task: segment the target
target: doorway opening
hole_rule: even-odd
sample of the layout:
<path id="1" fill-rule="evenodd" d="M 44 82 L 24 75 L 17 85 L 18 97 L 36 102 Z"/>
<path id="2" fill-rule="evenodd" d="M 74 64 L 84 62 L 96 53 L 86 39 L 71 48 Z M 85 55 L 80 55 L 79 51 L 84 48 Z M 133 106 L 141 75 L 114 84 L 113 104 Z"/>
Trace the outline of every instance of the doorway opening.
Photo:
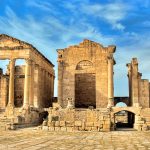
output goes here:
<path id="1" fill-rule="evenodd" d="M 123 111 L 120 111 L 114 114 L 114 119 L 116 127 L 116 129 L 121 128 L 134 128 L 135 118 L 135 114 L 131 112 L 125 110 L 121 110 Z"/>
<path id="2" fill-rule="evenodd" d="M 40 113 L 39 116 L 39 124 L 42 124 L 44 122 L 42 121 L 48 120 L 48 114 L 49 116 L 48 111 L 44 111 Z"/>
<path id="3" fill-rule="evenodd" d="M 81 74 L 76 74 L 75 77 L 75 107 L 78 108 L 87 108 L 91 106 L 95 108 L 96 108 L 96 85 L 95 74 L 93 73 L 79 73 Z"/>

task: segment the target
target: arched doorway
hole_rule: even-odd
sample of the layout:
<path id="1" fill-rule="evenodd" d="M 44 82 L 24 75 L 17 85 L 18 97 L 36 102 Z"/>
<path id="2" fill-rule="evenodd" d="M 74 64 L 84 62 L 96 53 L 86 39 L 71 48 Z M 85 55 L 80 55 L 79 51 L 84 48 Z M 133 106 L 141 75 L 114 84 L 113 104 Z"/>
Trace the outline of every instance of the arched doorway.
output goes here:
<path id="1" fill-rule="evenodd" d="M 123 111 L 120 111 L 114 114 L 114 121 L 116 128 L 117 129 L 130 128 L 134 128 L 135 118 L 135 114 L 132 112 L 125 110 L 121 110 Z"/>
<path id="2" fill-rule="evenodd" d="M 39 124 L 42 124 L 44 120 L 48 120 L 48 115 L 49 115 L 48 111 L 44 111 L 40 113 L 39 116 Z"/>

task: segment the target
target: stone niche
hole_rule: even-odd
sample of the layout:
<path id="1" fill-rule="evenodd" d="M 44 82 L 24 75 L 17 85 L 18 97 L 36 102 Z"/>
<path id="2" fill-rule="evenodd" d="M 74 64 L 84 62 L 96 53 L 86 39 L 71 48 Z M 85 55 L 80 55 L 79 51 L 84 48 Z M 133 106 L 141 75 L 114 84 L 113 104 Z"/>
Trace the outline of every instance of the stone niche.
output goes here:
<path id="1" fill-rule="evenodd" d="M 58 102 L 63 108 L 67 108 L 68 98 L 74 99 L 73 100 L 73 105 L 77 108 L 87 108 L 91 106 L 95 108 L 106 108 L 108 104 L 109 99 L 113 99 L 113 66 L 115 63 L 113 56 L 113 54 L 115 51 L 115 46 L 112 46 L 104 47 L 100 44 L 86 39 L 78 45 L 71 46 L 67 48 L 63 49 L 59 49 L 57 50 L 58 54 Z"/>

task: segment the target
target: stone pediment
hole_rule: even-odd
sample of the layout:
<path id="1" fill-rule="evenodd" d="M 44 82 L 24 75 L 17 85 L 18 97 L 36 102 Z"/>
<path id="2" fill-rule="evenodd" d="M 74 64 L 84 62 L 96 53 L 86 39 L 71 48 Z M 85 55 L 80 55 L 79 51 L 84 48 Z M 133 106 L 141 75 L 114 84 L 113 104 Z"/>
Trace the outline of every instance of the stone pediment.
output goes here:
<path id="1" fill-rule="evenodd" d="M 3 50 L 8 49 L 20 49 L 31 48 L 36 49 L 30 44 L 25 42 L 12 37 L 5 34 L 0 34 L 0 47 L 1 51 L 3 48 Z"/>
<path id="2" fill-rule="evenodd" d="M 75 47 L 76 48 L 80 48 L 78 47 L 84 48 L 82 47 L 88 48 L 95 47 L 99 47 L 100 49 L 100 47 L 104 48 L 103 45 L 100 44 L 90 40 L 86 39 L 85 38 L 82 42 L 77 45 L 68 46 L 70 47 L 69 48 Z"/>
<path id="3" fill-rule="evenodd" d="M 110 53 L 114 53 L 116 49 L 116 46 L 114 45 L 109 45 L 108 47 L 104 47 L 104 46 L 96 42 L 86 39 L 85 38 L 82 42 L 77 45 L 73 45 L 68 47 L 68 48 L 61 49 L 57 49 L 57 51 L 61 56 L 64 50 L 66 50 L 74 48 L 76 49 L 77 48 L 85 48 L 89 49 L 94 48 L 101 50 L 104 49 L 102 50 L 106 51 Z"/>
<path id="4" fill-rule="evenodd" d="M 90 40 L 86 39 L 84 39 L 83 42 L 80 43 L 79 46 L 90 47 L 102 47 L 104 46 L 100 44 Z"/>

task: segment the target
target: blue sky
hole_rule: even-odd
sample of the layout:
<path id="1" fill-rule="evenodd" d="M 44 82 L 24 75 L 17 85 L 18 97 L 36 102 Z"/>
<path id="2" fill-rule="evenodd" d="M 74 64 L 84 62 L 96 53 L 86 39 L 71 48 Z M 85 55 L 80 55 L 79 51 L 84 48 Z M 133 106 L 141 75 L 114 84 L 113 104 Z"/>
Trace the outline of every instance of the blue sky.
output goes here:
<path id="1" fill-rule="evenodd" d="M 57 77 L 57 56 L 56 49 L 60 48 L 64 48 L 69 45 L 73 45 L 78 43 L 87 38 L 94 41 L 101 43 L 105 46 L 113 44 L 117 46 L 116 52 L 114 56 L 116 60 L 116 64 L 114 68 L 115 90 L 115 96 L 128 96 L 128 87 L 127 72 L 126 63 L 130 62 L 132 57 L 137 57 L 139 61 L 139 71 L 143 73 L 143 78 L 150 79 L 150 0 L 88 0 L 23 0 L 25 1 L 17 0 L 0 0 L 0 33 L 4 33 L 15 37 L 28 42 L 32 44 L 40 51 L 49 59 L 55 64 L 56 75 Z M 57 95 L 57 80 L 55 83 L 55 95 Z M 3 61 L 1 64 L 1 66 L 7 63 Z"/>

